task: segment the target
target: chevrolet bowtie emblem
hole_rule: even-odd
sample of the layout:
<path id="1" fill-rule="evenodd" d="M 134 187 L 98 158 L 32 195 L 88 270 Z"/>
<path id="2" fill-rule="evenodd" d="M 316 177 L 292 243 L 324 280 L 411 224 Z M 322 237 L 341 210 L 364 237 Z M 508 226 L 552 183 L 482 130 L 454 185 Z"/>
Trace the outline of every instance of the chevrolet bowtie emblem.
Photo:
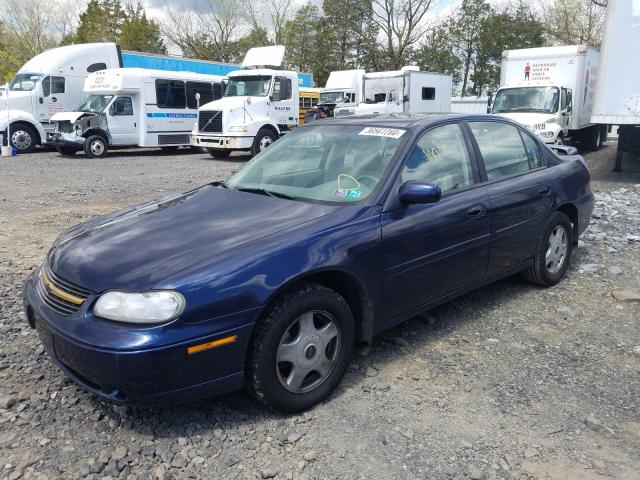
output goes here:
<path id="1" fill-rule="evenodd" d="M 43 283 L 47 292 L 52 295 L 68 302 L 72 303 L 76 305 L 80 305 L 84 302 L 84 298 L 79 297 L 75 295 L 69 293 L 61 289 L 54 284 L 43 271 L 40 275 L 41 280 Z"/>

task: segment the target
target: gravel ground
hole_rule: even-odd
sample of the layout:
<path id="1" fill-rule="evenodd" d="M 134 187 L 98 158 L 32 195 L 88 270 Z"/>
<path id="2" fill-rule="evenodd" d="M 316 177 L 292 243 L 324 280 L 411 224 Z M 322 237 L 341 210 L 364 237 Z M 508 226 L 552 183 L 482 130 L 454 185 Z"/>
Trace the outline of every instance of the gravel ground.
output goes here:
<path id="1" fill-rule="evenodd" d="M 0 478 L 175 479 L 199 478 L 358 479 L 593 479 L 598 478 L 639 479 L 640 464 L 640 304 L 626 298 L 640 290 L 640 162 L 627 161 L 624 167 L 637 173 L 611 174 L 616 145 L 586 156 L 592 168 L 597 202 L 592 225 L 579 244 L 566 280 L 551 289 L 535 288 L 515 276 L 460 298 L 377 337 L 368 356 L 357 356 L 340 386 L 328 401 L 303 414 L 287 416 L 268 410 L 243 393 L 165 408 L 137 409 L 111 406 L 76 387 L 49 361 L 21 312 L 21 284 L 61 230 L 95 215 L 227 176 L 247 159 L 239 157 L 217 162 L 205 154 L 182 151 L 170 156 L 152 150 L 115 152 L 105 159 L 64 158 L 47 151 L 0 161 Z"/>

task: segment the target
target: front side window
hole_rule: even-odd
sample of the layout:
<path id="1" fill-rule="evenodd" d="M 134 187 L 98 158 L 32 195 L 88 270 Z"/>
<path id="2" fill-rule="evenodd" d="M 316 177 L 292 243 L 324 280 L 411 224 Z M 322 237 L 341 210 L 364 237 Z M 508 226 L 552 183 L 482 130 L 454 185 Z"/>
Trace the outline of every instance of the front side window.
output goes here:
<path id="1" fill-rule="evenodd" d="M 472 166 L 471 161 L 462 132 L 458 124 L 451 124 L 432 129 L 421 136 L 405 164 L 401 176 L 402 181 L 413 180 L 437 184 L 443 193 L 468 186 L 474 183 Z"/>
<path id="2" fill-rule="evenodd" d="M 343 125 L 339 126 L 327 125 L 305 127 L 291 132 L 259 154 L 224 183 L 229 188 L 267 191 L 293 197 L 297 199 L 340 204 L 352 203 L 366 199 L 371 195 L 383 179 L 388 166 L 407 134 L 404 129 L 367 126 Z"/>
<path id="3" fill-rule="evenodd" d="M 225 91 L 225 96 L 266 96 L 269 92 L 271 81 L 271 76 L 243 76 L 239 77 L 229 77 Z"/>
<path id="4" fill-rule="evenodd" d="M 274 81 L 273 92 L 273 100 L 278 101 L 287 100 L 291 98 L 291 80 L 287 78 L 281 77 L 276 77 Z"/>
<path id="5" fill-rule="evenodd" d="M 157 106 L 160 108 L 185 108 L 186 104 L 185 81 L 169 80 L 160 79 L 155 81 L 156 89 Z"/>
<path id="6" fill-rule="evenodd" d="M 118 97 L 113 103 L 110 109 L 110 113 L 114 116 L 124 116 L 133 115 L 133 111 L 132 100 L 130 97 Z"/>
<path id="7" fill-rule="evenodd" d="M 51 76 L 51 94 L 60 94 L 65 93 L 65 79 L 66 78 L 62 77 L 53 76 L 52 78 Z"/>
<path id="8" fill-rule="evenodd" d="M 42 75 L 38 74 L 23 73 L 21 74 L 16 74 L 9 84 L 9 90 L 14 91 L 29 91 L 33 89 Z"/>
<path id="9" fill-rule="evenodd" d="M 46 76 L 42 81 L 42 85 L 43 95 L 44 97 L 48 97 L 50 95 L 51 91 L 51 78 L 50 76 Z"/>
<path id="10" fill-rule="evenodd" d="M 541 165 L 541 158 L 530 160 L 517 127 L 501 122 L 468 122 L 477 143 L 484 161 L 487 177 L 489 181 L 526 172 Z M 535 151 L 530 153 L 535 156 Z"/>
<path id="11" fill-rule="evenodd" d="M 186 84 L 187 104 L 187 108 L 196 109 L 198 103 L 196 99 L 196 93 L 200 93 L 200 99 L 199 104 L 203 105 L 214 100 L 213 87 L 211 83 L 203 82 L 195 82 L 187 81 Z"/>
<path id="12" fill-rule="evenodd" d="M 77 109 L 78 112 L 97 113 L 102 113 L 113 97 L 112 95 L 91 95 Z"/>
<path id="13" fill-rule="evenodd" d="M 493 105 L 492 113 L 525 112 L 548 113 L 554 113 L 558 111 L 560 93 L 558 87 L 519 87 L 502 89 L 497 92 Z"/>

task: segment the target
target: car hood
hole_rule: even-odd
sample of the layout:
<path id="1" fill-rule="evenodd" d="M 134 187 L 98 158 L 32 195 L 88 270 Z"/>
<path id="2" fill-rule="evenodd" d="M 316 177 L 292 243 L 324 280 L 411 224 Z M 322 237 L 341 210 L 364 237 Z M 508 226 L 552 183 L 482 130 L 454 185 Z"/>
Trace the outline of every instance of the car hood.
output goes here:
<path id="1" fill-rule="evenodd" d="M 220 186 L 208 185 L 192 191 L 102 217 L 70 229 L 56 241 L 49 255 L 49 265 L 59 277 L 95 292 L 111 289 L 138 291 L 148 290 L 164 279 L 184 269 L 223 254 L 233 254 L 233 248 L 316 219 L 339 207 L 301 202 L 226 189 Z"/>
<path id="2" fill-rule="evenodd" d="M 59 112 L 55 114 L 50 118 L 50 122 L 63 121 L 68 121 L 72 123 L 76 122 L 80 117 L 87 115 L 97 115 L 96 113 L 86 112 Z"/>

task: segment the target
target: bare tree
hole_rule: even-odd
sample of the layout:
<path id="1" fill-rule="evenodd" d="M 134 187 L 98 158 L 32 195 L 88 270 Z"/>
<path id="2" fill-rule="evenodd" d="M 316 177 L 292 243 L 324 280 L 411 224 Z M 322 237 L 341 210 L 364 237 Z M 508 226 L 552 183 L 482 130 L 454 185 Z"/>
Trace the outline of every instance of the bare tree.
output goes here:
<path id="1" fill-rule="evenodd" d="M 599 0 L 538 0 L 541 17 L 546 29 L 547 35 L 552 42 L 560 44 L 588 44 L 599 48 L 602 39 L 606 10 L 606 2 Z"/>
<path id="2" fill-rule="evenodd" d="M 171 43 L 179 47 L 183 54 L 199 58 L 222 61 L 231 61 L 235 55 L 233 44 L 242 34 L 246 33 L 248 25 L 244 10 L 244 3 L 240 0 L 209 0 L 205 2 L 185 1 L 173 7 L 165 0 L 165 15 L 166 19 L 162 24 L 162 30 Z"/>
<path id="3" fill-rule="evenodd" d="M 425 33 L 429 27 L 426 16 L 432 5 L 432 0 L 373 0 L 373 21 L 380 29 L 384 37 L 384 42 L 382 46 L 383 52 L 388 59 L 390 68 L 400 68 L 408 56 L 410 50 L 420 39 Z"/>
<path id="4" fill-rule="evenodd" d="M 286 21 L 292 17 L 296 9 L 294 7 L 295 0 L 264 0 L 260 2 L 249 1 L 244 4 L 246 11 L 246 15 L 253 29 L 265 28 L 273 32 L 273 40 L 274 44 L 282 44 L 284 41 L 284 28 Z"/>

